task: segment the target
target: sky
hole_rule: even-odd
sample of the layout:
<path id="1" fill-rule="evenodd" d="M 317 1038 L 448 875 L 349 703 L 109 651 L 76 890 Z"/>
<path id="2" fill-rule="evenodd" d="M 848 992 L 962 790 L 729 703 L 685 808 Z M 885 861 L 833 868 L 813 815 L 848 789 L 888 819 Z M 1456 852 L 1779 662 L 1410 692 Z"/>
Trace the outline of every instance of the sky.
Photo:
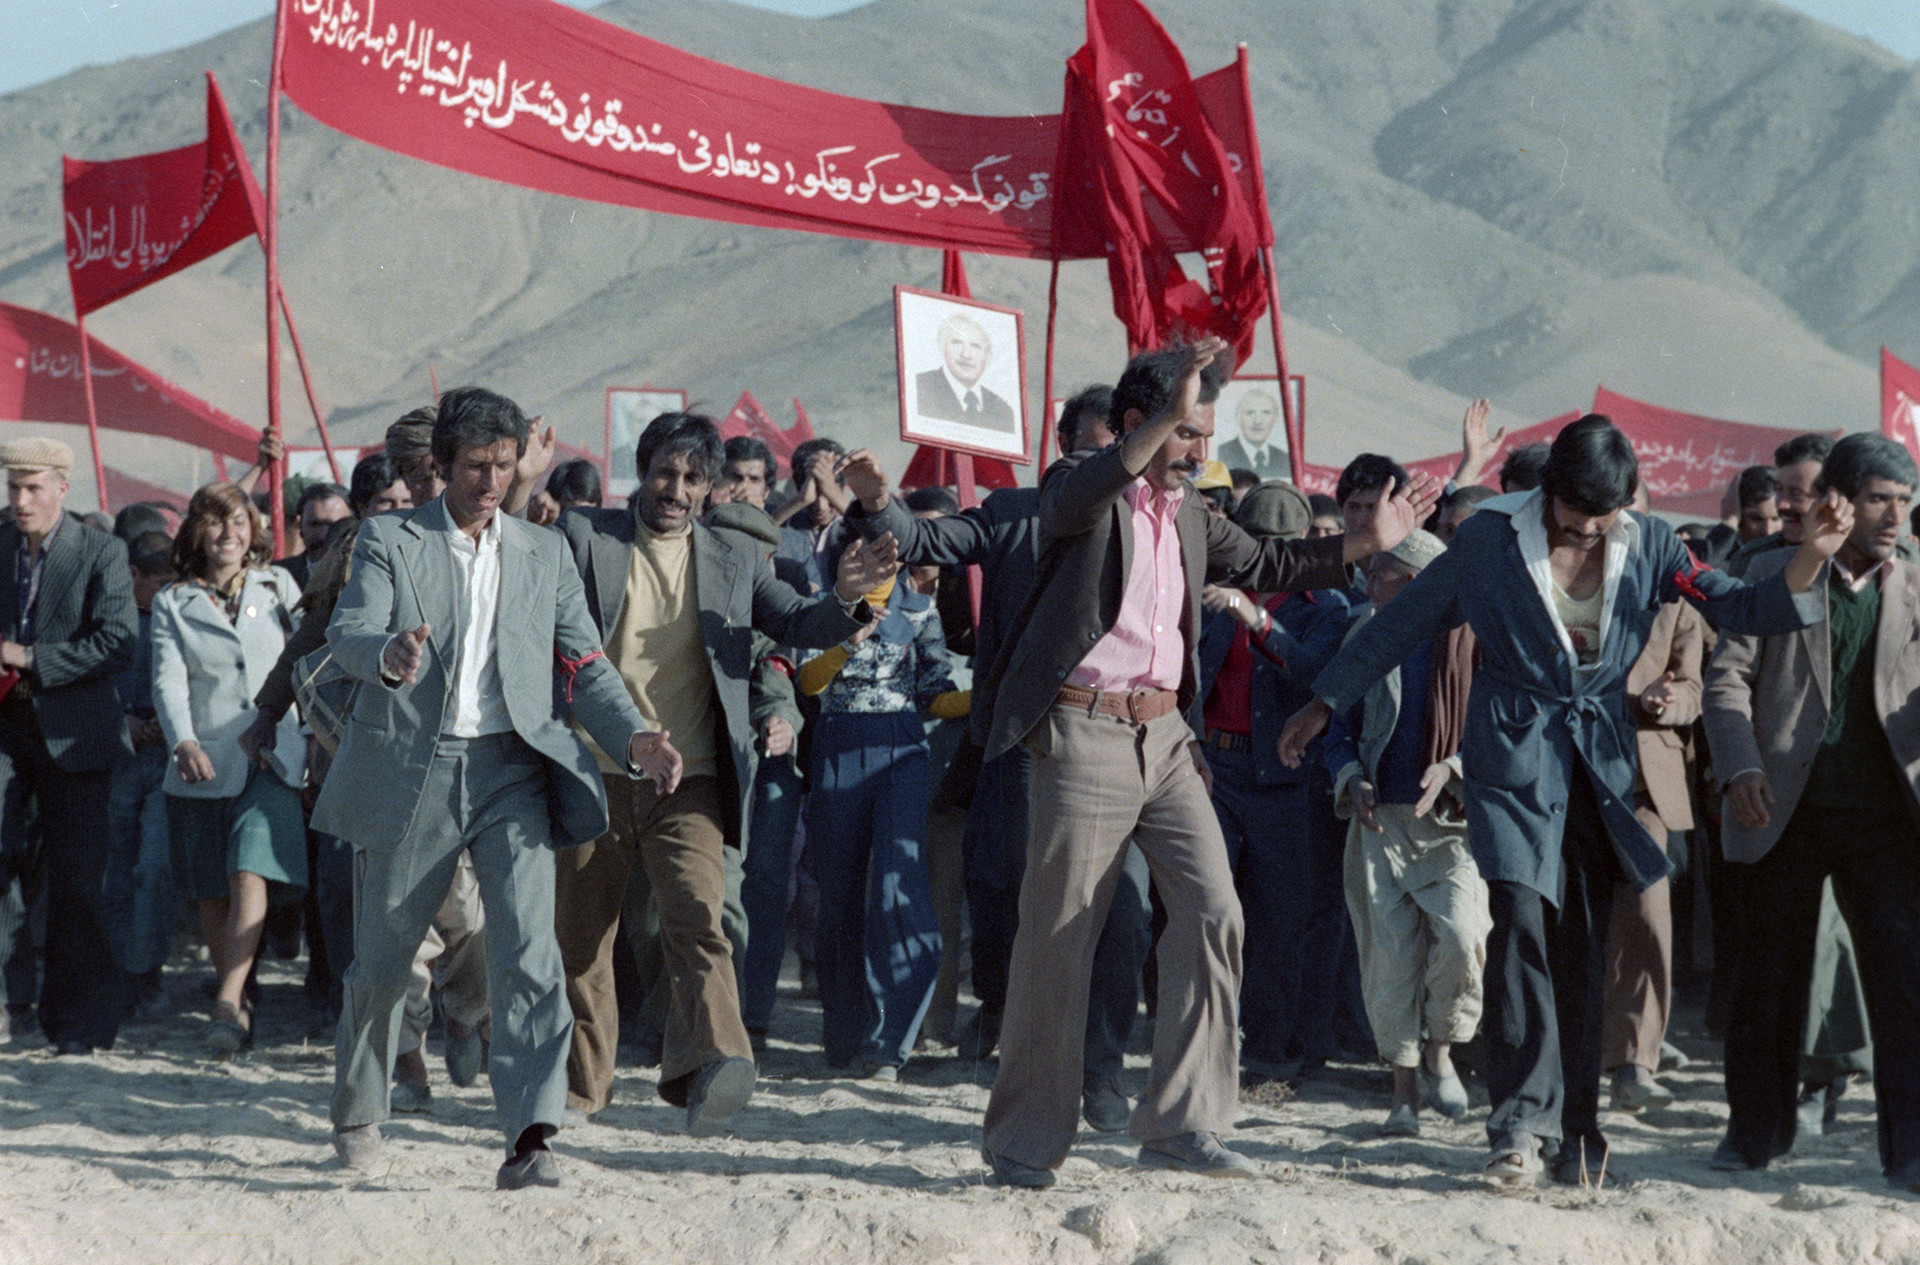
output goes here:
<path id="1" fill-rule="evenodd" d="M 0 94 L 50 79 L 83 65 L 110 63 L 131 56 L 151 54 L 192 43 L 271 13 L 273 0 L 3 0 L 9 16 L 7 27 L 8 56 L 0 61 Z M 1909 59 L 1920 60 L 1920 0 L 1783 0 L 1788 6 L 1875 41 Z M 760 8 L 817 17 L 855 7 L 864 0 L 737 0 Z M 568 0 L 582 7 L 591 7 L 589 0 Z"/>

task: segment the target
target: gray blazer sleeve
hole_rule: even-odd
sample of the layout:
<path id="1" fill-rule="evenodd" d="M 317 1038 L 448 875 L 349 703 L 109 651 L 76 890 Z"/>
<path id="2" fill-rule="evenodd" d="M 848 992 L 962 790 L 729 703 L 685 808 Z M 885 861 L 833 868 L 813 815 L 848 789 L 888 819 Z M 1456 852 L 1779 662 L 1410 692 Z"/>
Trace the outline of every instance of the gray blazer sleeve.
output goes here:
<path id="1" fill-rule="evenodd" d="M 774 575 L 770 564 L 756 554 L 753 563 L 752 627 L 778 644 L 808 649 L 823 649 L 839 644 L 875 617 L 871 607 L 864 603 L 857 607 L 858 616 L 848 616 L 833 591 L 807 599 Z"/>
<path id="2" fill-rule="evenodd" d="M 1469 551 L 1448 549 L 1418 574 L 1394 597 L 1390 607 L 1355 630 L 1312 684 L 1313 693 L 1338 713 L 1361 701 L 1372 685 L 1401 664 L 1418 645 L 1463 622 L 1456 603 L 1457 588 L 1468 581 Z"/>
<path id="3" fill-rule="evenodd" d="M 382 653 L 394 634 L 394 564 L 385 534 L 389 524 L 376 516 L 363 522 L 355 546 L 352 573 L 335 606 L 326 634 L 336 662 L 356 679 L 385 685 L 380 668 Z"/>
<path id="4" fill-rule="evenodd" d="M 164 734 L 167 749 L 170 753 L 184 741 L 198 741 L 192 717 L 188 677 L 177 618 L 176 594 L 166 590 L 155 599 L 152 610 L 153 676 L 153 701 L 157 718 Z"/>

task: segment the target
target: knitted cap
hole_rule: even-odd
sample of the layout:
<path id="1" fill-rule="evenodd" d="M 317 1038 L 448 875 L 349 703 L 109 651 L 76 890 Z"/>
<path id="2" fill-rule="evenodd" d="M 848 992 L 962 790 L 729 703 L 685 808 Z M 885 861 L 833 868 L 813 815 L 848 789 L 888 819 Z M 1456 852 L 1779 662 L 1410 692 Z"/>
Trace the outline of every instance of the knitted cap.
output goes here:
<path id="1" fill-rule="evenodd" d="M 1416 571 L 1422 570 L 1440 556 L 1446 547 L 1434 534 L 1416 527 L 1403 541 L 1388 552 L 1393 558 Z"/>

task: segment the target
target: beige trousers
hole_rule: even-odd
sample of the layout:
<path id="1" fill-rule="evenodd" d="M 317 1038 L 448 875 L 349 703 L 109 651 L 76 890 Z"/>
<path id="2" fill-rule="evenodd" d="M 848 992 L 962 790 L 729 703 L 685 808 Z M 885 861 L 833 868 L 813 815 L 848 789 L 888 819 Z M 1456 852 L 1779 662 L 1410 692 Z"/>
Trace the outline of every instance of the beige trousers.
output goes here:
<path id="1" fill-rule="evenodd" d="M 1064 1160 L 1076 1137 L 1084 1080 L 1083 1060 L 1093 955 L 1132 840 L 1142 850 L 1169 922 L 1158 946 L 1159 990 L 1149 1086 L 1133 1112 L 1130 1133 L 1144 1143 L 1199 1130 L 1222 1134 L 1231 1129 L 1238 1102 L 1237 1000 L 1242 976 L 1242 915 L 1216 814 L 1188 749 L 1193 734 L 1177 713 L 1141 725 L 1056 705 L 1029 736 L 1031 829 L 1001 1035 L 1001 1062 L 984 1121 L 984 1145 L 997 1154 L 1036 1167 L 1055 1168 Z"/>
<path id="2" fill-rule="evenodd" d="M 447 895 L 414 957 L 403 1014 L 405 1018 L 395 1052 L 404 1055 L 420 1048 L 432 1019 L 431 988 L 438 983 L 442 1004 L 449 1021 L 471 1030 L 488 1028 L 489 1008 L 488 968 L 485 941 L 485 917 L 470 853 L 462 851 Z"/>
<path id="3" fill-rule="evenodd" d="M 1381 1057 L 1398 1068 L 1418 1065 L 1423 1031 L 1434 1040 L 1460 1044 L 1474 1037 L 1482 1012 L 1486 945 L 1491 926 L 1487 888 L 1466 845 L 1464 822 L 1441 807 L 1416 820 L 1412 805 L 1382 803 L 1374 812 L 1383 832 L 1375 833 L 1355 819 L 1350 825 L 1344 864 L 1344 886 L 1356 941 L 1364 1003 Z"/>

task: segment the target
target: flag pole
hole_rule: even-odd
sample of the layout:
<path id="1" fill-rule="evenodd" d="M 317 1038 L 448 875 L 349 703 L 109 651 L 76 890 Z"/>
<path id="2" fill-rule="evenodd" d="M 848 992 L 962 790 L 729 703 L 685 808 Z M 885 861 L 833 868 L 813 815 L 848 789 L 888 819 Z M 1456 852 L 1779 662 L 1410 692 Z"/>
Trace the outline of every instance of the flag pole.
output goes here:
<path id="1" fill-rule="evenodd" d="M 1060 260 L 1056 253 L 1051 260 L 1043 378 L 1042 423 L 1040 429 L 1036 481 L 1046 472 L 1049 447 L 1049 440 L 1053 430 L 1052 406 L 1055 384 L 1056 319 L 1057 315 Z"/>
<path id="2" fill-rule="evenodd" d="M 86 330 L 84 313 L 76 311 L 76 322 L 80 343 L 80 366 L 86 404 L 91 453 L 96 476 L 100 513 L 112 514 L 101 450 L 100 437 L 90 359 L 89 340 Z"/>
<path id="3" fill-rule="evenodd" d="M 1263 276 L 1268 295 L 1270 319 L 1284 428 L 1288 436 L 1290 469 L 1296 486 L 1304 487 L 1304 419 L 1294 407 L 1284 346 L 1283 318 L 1273 251 L 1272 217 L 1266 194 L 1263 161 L 1260 154 L 1257 126 L 1251 101 L 1249 49 L 1243 41 L 1237 46 L 1236 61 L 1249 155 L 1245 159 L 1253 168 L 1253 187 L 1258 196 L 1258 223 L 1262 239 L 1261 259 Z"/>
<path id="4" fill-rule="evenodd" d="M 278 287 L 279 308 L 287 323 L 287 330 L 301 375 L 305 392 L 328 463 L 333 482 L 337 484 L 342 483 L 341 473 L 325 419 L 317 397 L 310 368 L 302 347 L 295 322 L 283 289 Z"/>
<path id="5" fill-rule="evenodd" d="M 280 398 L 280 367 L 277 302 L 282 298 L 280 291 L 277 230 L 280 123 L 280 103 L 286 35 L 285 0 L 276 3 L 272 64 L 270 70 L 264 226 L 266 335 L 266 381 L 269 430 L 276 439 L 283 438 Z M 286 521 L 283 488 L 285 458 L 267 471 L 274 557 L 286 557 Z"/>

